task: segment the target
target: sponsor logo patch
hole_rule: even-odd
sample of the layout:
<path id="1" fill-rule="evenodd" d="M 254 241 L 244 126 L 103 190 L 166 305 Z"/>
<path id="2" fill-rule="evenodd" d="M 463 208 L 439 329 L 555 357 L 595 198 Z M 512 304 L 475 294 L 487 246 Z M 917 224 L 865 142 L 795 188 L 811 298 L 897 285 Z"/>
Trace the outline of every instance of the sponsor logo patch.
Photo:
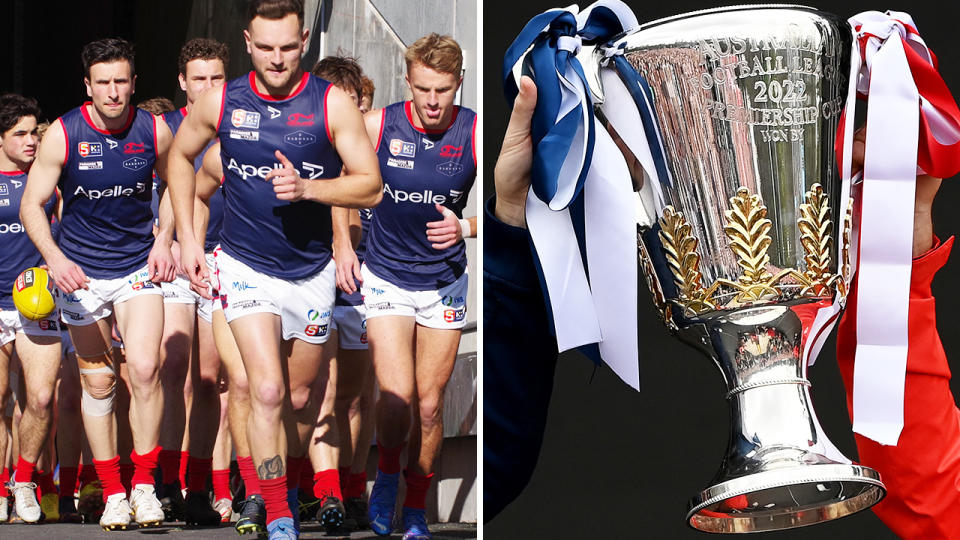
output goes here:
<path id="1" fill-rule="evenodd" d="M 126 154 L 145 153 L 144 143 L 137 143 L 131 142 L 124 145 L 124 153 Z"/>
<path id="2" fill-rule="evenodd" d="M 457 309 L 450 309 L 444 310 L 444 322 L 458 322 L 463 320 L 465 316 L 465 308 L 459 308 Z"/>
<path id="3" fill-rule="evenodd" d="M 57 323 L 53 320 L 46 319 L 42 319 L 38 321 L 38 326 L 43 330 L 55 330 L 53 331 L 59 330 Z"/>
<path id="4" fill-rule="evenodd" d="M 270 119 L 275 119 L 281 116 L 282 112 L 278 109 L 272 106 L 268 105 L 267 109 L 269 114 L 270 114 Z"/>
<path id="5" fill-rule="evenodd" d="M 431 204 L 444 204 L 448 198 L 444 195 L 440 194 L 435 194 L 432 190 L 428 189 L 418 192 L 410 192 L 398 189 L 392 189 L 389 184 L 384 183 L 384 194 L 392 198 L 396 203 L 405 202 Z"/>
<path id="6" fill-rule="evenodd" d="M 425 150 L 429 150 L 433 148 L 436 144 L 431 140 L 426 138 L 422 138 L 421 141 L 423 145 Z"/>
<path id="7" fill-rule="evenodd" d="M 234 303 L 234 308 L 241 309 L 247 309 L 257 307 L 261 305 L 261 301 L 257 300 L 245 300 Z M 223 303 L 223 307 L 226 307 L 226 302 L 224 298 Z"/>
<path id="8" fill-rule="evenodd" d="M 235 281 L 231 283 L 234 290 L 244 291 L 250 289 L 256 289 L 257 287 L 252 285 L 245 281 Z"/>
<path id="9" fill-rule="evenodd" d="M 78 153 L 82 158 L 91 157 L 98 157 L 102 156 L 102 143 L 96 142 L 78 142 Z"/>
<path id="10" fill-rule="evenodd" d="M 9 207 L 10 205 L 10 200 L 6 198 L 2 199 L 0 199 L 0 207 Z"/>
<path id="11" fill-rule="evenodd" d="M 445 145 L 441 147 L 439 157 L 454 158 L 462 156 L 463 146 Z"/>
<path id="12" fill-rule="evenodd" d="M 375 295 L 381 295 L 385 293 L 385 290 L 380 288 L 372 287 L 371 286 L 370 291 Z"/>
<path id="13" fill-rule="evenodd" d="M 441 163 L 436 166 L 436 171 L 446 176 L 451 177 L 463 171 L 464 168 L 461 164 L 451 161 Z"/>
<path id="14" fill-rule="evenodd" d="M 5 183 L 0 183 L 0 195 L 8 195 L 9 193 L 9 188 L 7 184 Z"/>
<path id="15" fill-rule="evenodd" d="M 114 149 L 118 147 L 118 142 L 114 140 L 107 138 L 106 140 L 108 144 L 109 149 Z"/>
<path id="16" fill-rule="evenodd" d="M 407 160 L 397 159 L 390 157 L 392 158 L 388 158 L 387 163 L 388 166 L 410 170 L 413 170 L 414 166 L 414 162 L 411 160 Z"/>
<path id="17" fill-rule="evenodd" d="M 310 309 L 307 314 L 307 318 L 311 321 L 315 321 L 319 319 L 328 319 L 331 315 L 331 311 L 327 311 L 321 312 L 314 309 Z"/>
<path id="18" fill-rule="evenodd" d="M 287 143 L 297 147 L 303 147 L 312 144 L 316 142 L 316 137 L 309 133 L 299 130 L 298 131 L 290 133 L 284 136 L 284 141 Z"/>
<path id="19" fill-rule="evenodd" d="M 400 139 L 393 139 L 390 141 L 389 150 L 393 156 L 415 158 L 416 147 L 416 143 L 404 141 Z"/>
<path id="20" fill-rule="evenodd" d="M 306 115 L 299 113 L 291 113 L 288 117 L 287 125 L 292 126 L 312 126 L 314 123 L 314 114 Z"/>
<path id="21" fill-rule="evenodd" d="M 139 170 L 143 168 L 148 164 L 147 160 L 140 157 L 133 157 L 126 160 L 122 163 L 123 167 L 133 171 Z"/>
<path id="22" fill-rule="evenodd" d="M 14 223 L 10 224 L 4 223 L 0 223 L 0 234 L 4 234 L 8 233 L 15 234 L 24 232 L 23 226 L 19 223 Z"/>
<path id="23" fill-rule="evenodd" d="M 259 141 L 259 131 L 245 131 L 230 129 L 230 138 L 234 139 L 250 141 Z"/>
<path id="24" fill-rule="evenodd" d="M 381 302 L 377 303 L 373 303 L 366 307 L 369 309 L 380 310 L 391 309 L 393 305 L 389 302 Z"/>
<path id="25" fill-rule="evenodd" d="M 453 296 L 447 295 L 442 298 L 442 304 L 446 306 L 452 306 L 456 304 L 462 304 L 464 301 L 464 297 L 460 296 L 455 297 Z"/>
<path id="26" fill-rule="evenodd" d="M 83 316 L 80 314 L 73 312 L 65 310 L 61 310 L 61 313 L 67 315 L 68 318 L 72 320 L 78 321 L 83 320 Z"/>
<path id="27" fill-rule="evenodd" d="M 94 161 L 90 162 L 78 162 L 78 170 L 99 170 L 103 169 L 101 161 Z"/>
<path id="28" fill-rule="evenodd" d="M 74 193 L 75 196 L 84 196 L 90 199 L 97 199 L 110 197 L 129 196 L 145 192 L 146 186 L 144 183 L 138 182 L 135 188 L 126 188 L 121 185 L 115 185 L 109 188 L 99 190 L 93 189 L 85 190 L 82 186 L 78 186 Z"/>
<path id="29" fill-rule="evenodd" d="M 256 112 L 252 112 L 241 109 L 235 109 L 232 113 L 231 118 L 231 122 L 234 127 L 240 128 L 259 129 L 260 119 L 260 114 Z"/>
<path id="30" fill-rule="evenodd" d="M 305 331 L 306 336 L 323 336 L 327 334 L 328 328 L 327 324 L 318 325 L 315 324 L 306 326 Z"/>

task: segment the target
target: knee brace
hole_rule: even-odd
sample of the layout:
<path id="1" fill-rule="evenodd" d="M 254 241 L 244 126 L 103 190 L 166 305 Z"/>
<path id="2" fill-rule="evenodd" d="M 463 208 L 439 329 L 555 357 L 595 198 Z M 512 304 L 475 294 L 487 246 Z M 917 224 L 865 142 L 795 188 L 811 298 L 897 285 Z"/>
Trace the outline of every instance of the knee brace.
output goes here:
<path id="1" fill-rule="evenodd" d="M 116 391 L 116 373 L 113 367 L 112 361 L 108 352 L 95 356 L 83 356 L 82 359 L 88 362 L 104 363 L 104 367 L 92 368 L 79 368 L 81 379 L 87 382 L 87 376 L 97 374 L 108 374 L 105 378 L 109 381 L 108 386 L 94 391 L 89 391 L 86 384 L 81 384 L 81 411 L 90 416 L 101 417 L 113 413 Z"/>

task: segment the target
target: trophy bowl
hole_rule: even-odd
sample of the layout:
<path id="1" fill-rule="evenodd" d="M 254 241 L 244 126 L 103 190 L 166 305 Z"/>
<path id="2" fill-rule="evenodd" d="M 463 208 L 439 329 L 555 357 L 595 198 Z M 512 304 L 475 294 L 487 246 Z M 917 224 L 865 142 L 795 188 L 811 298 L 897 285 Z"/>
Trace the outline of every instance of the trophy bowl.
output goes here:
<path id="1" fill-rule="evenodd" d="M 842 197 L 834 143 L 847 94 L 851 33 L 848 24 L 834 15 L 799 6 L 770 5 L 723 8 L 682 15 L 647 24 L 612 41 L 630 67 L 644 79 L 661 140 L 667 173 L 654 182 L 637 167 L 630 167 L 637 197 L 639 265 L 665 323 L 680 339 L 713 359 L 725 379 L 732 426 L 727 452 L 717 475 L 690 503 L 687 523 L 699 530 L 722 533 L 776 530 L 824 522 L 868 508 L 882 499 L 886 491 L 876 470 L 852 464 L 825 436 L 812 407 L 807 376 L 808 358 L 817 352 L 814 343 L 827 333 L 840 314 L 828 308 L 845 297 L 850 271 L 847 255 L 852 210 Z M 602 106 L 605 77 L 619 77 L 628 85 L 637 83 L 607 66 L 599 48 L 588 61 L 598 118 L 618 142 L 616 122 Z M 619 144 L 629 163 L 637 160 L 625 145 Z M 834 314 L 831 321 L 817 320 L 825 311 Z"/>

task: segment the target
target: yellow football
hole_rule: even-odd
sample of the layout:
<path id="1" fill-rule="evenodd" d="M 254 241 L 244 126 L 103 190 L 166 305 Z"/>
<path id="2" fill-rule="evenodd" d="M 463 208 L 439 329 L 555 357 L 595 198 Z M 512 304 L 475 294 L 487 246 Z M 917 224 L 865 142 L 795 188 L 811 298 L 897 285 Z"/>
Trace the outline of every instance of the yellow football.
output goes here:
<path id="1" fill-rule="evenodd" d="M 57 307 L 52 293 L 54 285 L 46 270 L 36 267 L 32 267 L 23 271 L 17 278 L 14 284 L 12 293 L 14 303 L 19 312 L 25 317 L 32 320 L 39 320 L 49 317 Z"/>

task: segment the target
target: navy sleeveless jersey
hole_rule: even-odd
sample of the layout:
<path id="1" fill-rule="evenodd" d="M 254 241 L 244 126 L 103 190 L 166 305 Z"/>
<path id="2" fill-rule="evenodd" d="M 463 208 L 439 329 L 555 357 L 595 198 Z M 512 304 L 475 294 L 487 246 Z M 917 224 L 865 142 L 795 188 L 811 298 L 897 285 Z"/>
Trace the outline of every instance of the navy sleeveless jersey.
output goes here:
<path id="1" fill-rule="evenodd" d="M 221 186 L 215 191 L 208 202 L 209 206 L 209 212 L 208 227 L 206 232 L 204 250 L 209 253 L 219 244 L 223 217 L 223 198 Z M 163 117 L 174 136 L 188 113 L 185 107 L 177 110 L 164 113 Z M 202 167 L 204 157 L 208 149 L 216 143 L 216 139 L 208 143 L 204 150 L 194 160 L 195 172 Z M 155 218 L 159 217 L 155 213 Z"/>
<path id="2" fill-rule="evenodd" d="M 43 264 L 42 256 L 27 235 L 21 223 L 19 216 L 21 200 L 28 173 L 20 171 L 8 172 L 0 171 L 0 251 L 3 255 L 0 259 L 0 310 L 11 310 L 15 309 L 12 297 L 13 284 L 20 273 L 27 268 Z M 49 219 L 56 210 L 56 194 L 43 207 Z"/>
<path id="3" fill-rule="evenodd" d="M 373 209 L 360 209 L 358 210 L 361 221 L 361 235 L 360 240 L 355 250 L 360 263 L 365 262 L 366 246 L 371 222 L 373 218 Z M 351 294 L 344 293 L 340 288 L 336 289 L 335 305 L 344 306 L 358 306 L 363 304 L 363 298 L 360 292 L 360 283 L 356 282 L 357 290 Z"/>
<path id="4" fill-rule="evenodd" d="M 366 253 L 366 263 L 375 274 L 398 286 L 412 290 L 437 289 L 453 282 L 464 272 L 466 265 L 465 247 L 462 241 L 444 250 L 434 250 L 426 235 L 426 223 L 441 220 L 442 216 L 435 208 L 435 202 L 450 209 L 460 218 L 476 174 L 475 137 L 476 114 L 472 110 L 458 107 L 448 129 L 440 131 L 425 130 L 414 127 L 412 102 L 400 102 L 383 109 L 381 133 L 377 146 L 377 153 L 384 185 L 383 199 L 374 212 Z"/>
<path id="5" fill-rule="evenodd" d="M 282 168 L 274 153 L 278 149 L 290 160 L 302 178 L 312 180 L 336 177 L 341 173 L 342 163 L 329 139 L 325 105 L 327 93 L 332 86 L 329 82 L 306 73 L 290 96 L 279 100 L 257 92 L 252 72 L 224 85 L 223 105 L 217 133 L 220 141 L 223 172 L 224 214 L 220 240 L 223 250 L 259 272 L 288 280 L 302 279 L 318 273 L 331 259 L 332 230 L 329 206 L 311 201 L 286 202 L 276 198 L 272 183 L 264 180 L 270 169 Z"/>
<path id="6" fill-rule="evenodd" d="M 88 102 L 60 117 L 66 136 L 66 156 L 59 183 L 64 201 L 59 247 L 68 258 L 78 264 L 89 277 L 107 279 L 122 277 L 145 265 L 153 244 L 151 203 L 153 170 L 156 159 L 156 128 L 153 114 L 132 107 L 126 125 L 118 131 L 104 131 L 95 127 L 87 111 Z"/>

